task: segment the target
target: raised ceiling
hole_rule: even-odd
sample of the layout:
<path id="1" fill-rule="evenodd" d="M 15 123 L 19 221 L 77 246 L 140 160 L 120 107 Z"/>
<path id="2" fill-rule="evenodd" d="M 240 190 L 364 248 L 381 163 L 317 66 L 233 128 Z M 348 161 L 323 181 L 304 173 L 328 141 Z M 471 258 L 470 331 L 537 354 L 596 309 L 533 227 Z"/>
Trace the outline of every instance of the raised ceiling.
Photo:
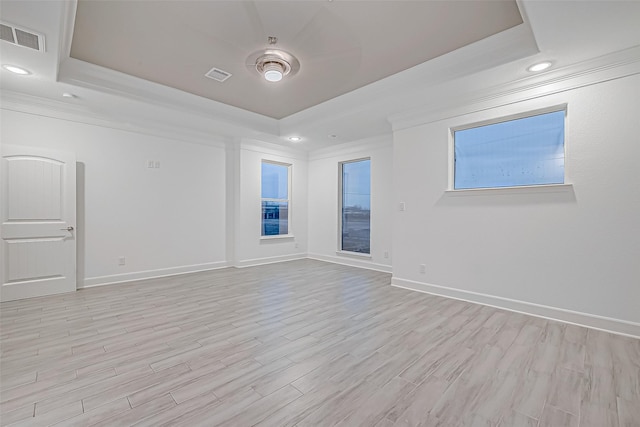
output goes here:
<path id="1" fill-rule="evenodd" d="M 523 21 L 515 1 L 281 1 L 101 1 L 79 0 L 77 7 L 70 57 L 94 64 L 276 119 L 283 118 L 518 25 Z M 293 53 L 302 64 L 298 74 L 279 83 L 267 83 L 246 60 L 255 51 L 266 48 L 268 36 L 278 37 L 277 47 Z M 233 76 L 222 83 L 203 76 L 213 67 L 229 72 Z"/>

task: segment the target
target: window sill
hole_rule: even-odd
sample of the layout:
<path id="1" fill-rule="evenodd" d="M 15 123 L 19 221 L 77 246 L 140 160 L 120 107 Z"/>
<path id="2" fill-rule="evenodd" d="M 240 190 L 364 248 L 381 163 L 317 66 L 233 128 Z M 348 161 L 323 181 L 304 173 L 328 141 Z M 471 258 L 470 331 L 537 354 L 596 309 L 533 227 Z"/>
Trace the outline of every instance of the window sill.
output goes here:
<path id="1" fill-rule="evenodd" d="M 372 258 L 370 254 L 366 254 L 362 253 L 345 251 L 336 251 L 336 255 L 353 257 L 357 258 L 370 259 Z"/>
<path id="2" fill-rule="evenodd" d="M 285 235 L 276 235 L 262 236 L 261 235 L 260 240 L 266 240 L 285 239 L 293 239 L 295 236 L 292 234 L 289 234 Z"/>
<path id="3" fill-rule="evenodd" d="M 452 190 L 446 190 L 445 195 L 454 197 L 461 196 L 476 196 L 497 195 L 520 194 L 551 193 L 569 193 L 573 191 L 573 184 L 549 184 L 547 185 L 534 185 L 528 186 L 506 187 L 484 188 Z"/>

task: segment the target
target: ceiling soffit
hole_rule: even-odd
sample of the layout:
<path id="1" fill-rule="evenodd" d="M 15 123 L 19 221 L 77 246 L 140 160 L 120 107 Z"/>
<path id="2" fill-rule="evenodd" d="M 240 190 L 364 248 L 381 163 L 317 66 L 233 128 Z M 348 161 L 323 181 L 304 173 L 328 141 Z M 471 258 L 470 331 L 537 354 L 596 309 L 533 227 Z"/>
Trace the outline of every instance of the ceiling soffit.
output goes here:
<path id="1" fill-rule="evenodd" d="M 70 57 L 272 118 L 281 119 L 485 38 L 521 24 L 522 19 L 515 1 L 423 1 L 349 2 L 291 1 L 174 1 L 144 2 L 79 0 L 77 7 Z M 267 48 L 267 36 L 277 36 L 277 47 L 295 55 L 301 62 L 300 71 L 292 78 L 276 84 L 267 82 L 245 61 L 252 52 Z M 233 76 L 221 84 L 203 76 L 214 67 L 230 72 Z"/>

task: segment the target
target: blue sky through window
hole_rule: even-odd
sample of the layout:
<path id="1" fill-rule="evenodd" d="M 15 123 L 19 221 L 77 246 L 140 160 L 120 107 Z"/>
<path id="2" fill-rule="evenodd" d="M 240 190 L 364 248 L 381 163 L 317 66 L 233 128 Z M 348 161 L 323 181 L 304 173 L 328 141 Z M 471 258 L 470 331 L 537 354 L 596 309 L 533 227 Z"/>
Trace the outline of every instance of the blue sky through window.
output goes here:
<path id="1" fill-rule="evenodd" d="M 264 162 L 262 164 L 262 172 L 261 176 L 262 182 L 262 198 L 279 199 L 288 199 L 288 166 Z"/>
<path id="2" fill-rule="evenodd" d="M 343 203 L 345 207 L 350 206 L 358 206 L 366 210 L 370 209 L 370 160 L 364 160 L 362 161 L 343 163 Z"/>
<path id="3" fill-rule="evenodd" d="M 494 124 L 467 129 L 455 132 L 455 168 L 454 189 L 484 188 L 564 183 L 564 110 Z"/>

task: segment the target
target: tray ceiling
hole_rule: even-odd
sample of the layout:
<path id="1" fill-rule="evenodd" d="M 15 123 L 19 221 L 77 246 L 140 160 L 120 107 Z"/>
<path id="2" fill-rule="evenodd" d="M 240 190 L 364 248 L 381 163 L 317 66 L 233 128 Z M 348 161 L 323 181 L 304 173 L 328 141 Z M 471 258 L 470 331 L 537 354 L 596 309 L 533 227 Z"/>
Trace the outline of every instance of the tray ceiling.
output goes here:
<path id="1" fill-rule="evenodd" d="M 71 57 L 266 116 L 280 119 L 523 23 L 515 1 L 212 1 L 101 1 L 79 0 L 77 7 L 71 51 Z M 268 83 L 247 62 L 248 55 L 267 47 L 268 36 L 278 37 L 277 47 L 295 55 L 301 63 L 298 74 L 278 83 Z M 204 76 L 214 67 L 233 74 L 221 83 Z"/>

